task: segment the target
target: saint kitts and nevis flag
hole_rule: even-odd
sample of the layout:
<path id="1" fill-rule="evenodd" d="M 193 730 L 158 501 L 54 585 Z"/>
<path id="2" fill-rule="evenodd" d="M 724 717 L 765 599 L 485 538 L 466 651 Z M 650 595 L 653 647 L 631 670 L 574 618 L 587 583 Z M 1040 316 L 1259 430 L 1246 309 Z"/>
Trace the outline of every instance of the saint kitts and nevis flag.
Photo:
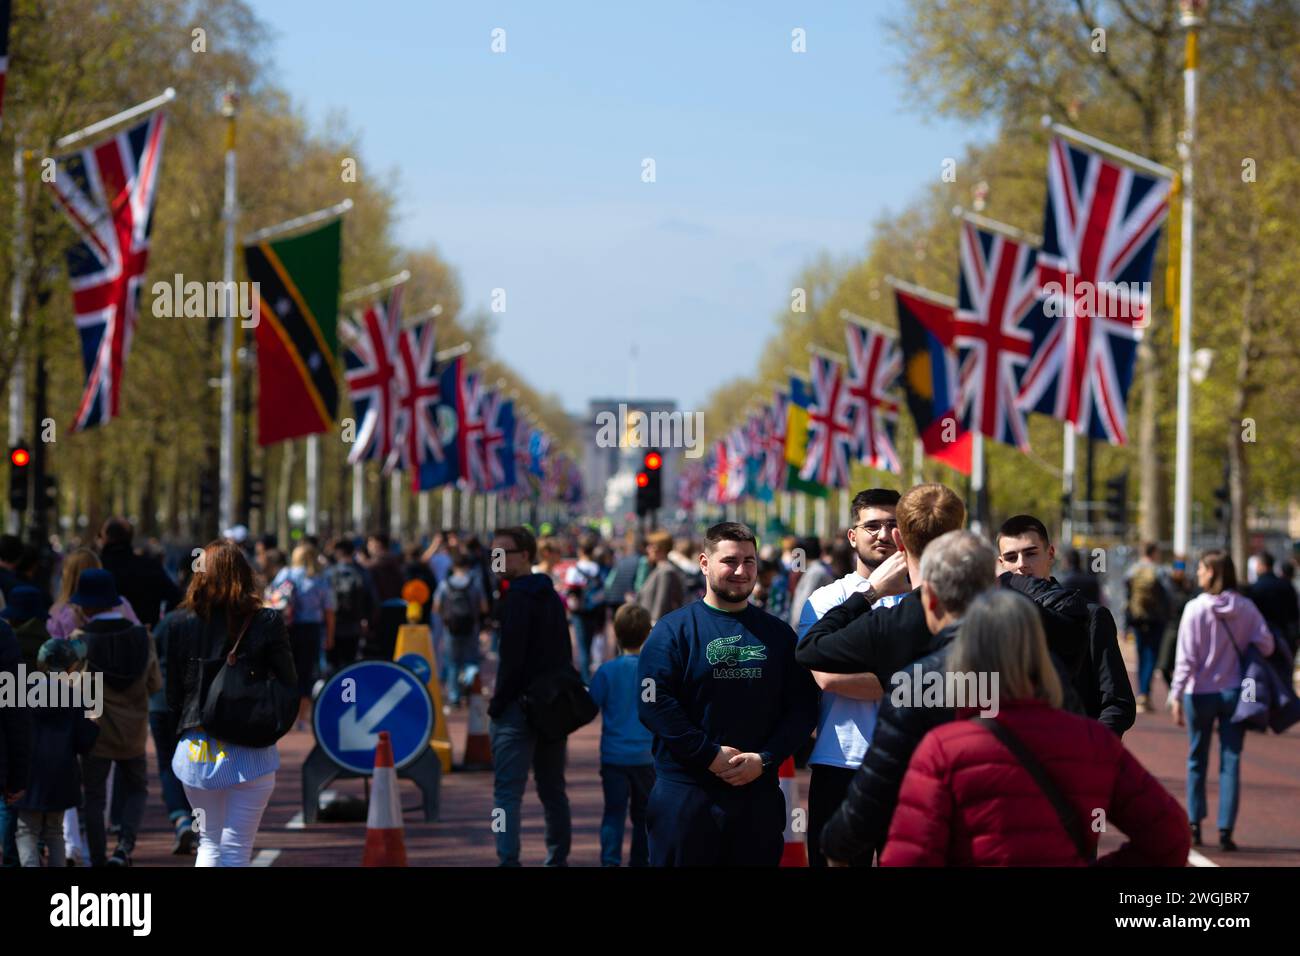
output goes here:
<path id="1" fill-rule="evenodd" d="M 288 237 L 257 242 L 245 247 L 245 261 L 249 280 L 260 284 L 259 320 L 256 329 L 259 389 L 258 412 L 259 426 L 258 441 L 261 446 L 333 429 L 337 414 L 341 375 L 335 357 L 338 351 L 337 316 L 340 282 L 341 220 L 336 219 L 313 230 Z"/>

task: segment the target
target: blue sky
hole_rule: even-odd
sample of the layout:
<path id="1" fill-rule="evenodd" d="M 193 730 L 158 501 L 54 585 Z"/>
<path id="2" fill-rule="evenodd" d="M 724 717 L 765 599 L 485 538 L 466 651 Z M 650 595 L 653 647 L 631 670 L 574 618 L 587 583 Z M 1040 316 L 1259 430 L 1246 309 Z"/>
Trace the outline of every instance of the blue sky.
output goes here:
<path id="1" fill-rule="evenodd" d="M 362 141 L 362 175 L 394 177 L 401 213 L 399 240 L 414 247 L 433 243 L 460 274 L 467 309 L 488 308 L 495 287 L 506 291 L 506 312 L 497 315 L 496 352 L 538 389 L 558 394 L 569 411 L 583 410 L 589 397 L 627 394 L 631 349 L 637 348 L 636 393 L 697 408 L 716 384 L 752 371 L 801 267 L 823 250 L 839 257 L 861 253 L 872 221 L 886 210 L 897 210 L 939 174 L 941 161 L 986 131 L 922 116 L 909 99 L 884 23 L 901 0 L 836 3 L 441 3 L 413 0 L 259 0 L 254 7 L 274 34 L 270 60 L 274 75 L 315 122 L 340 111 Z M 792 53 L 791 30 L 805 29 L 807 53 Z M 504 29 L 506 52 L 492 53 L 492 30 Z M 654 159 L 656 182 L 641 181 L 645 158 Z"/>

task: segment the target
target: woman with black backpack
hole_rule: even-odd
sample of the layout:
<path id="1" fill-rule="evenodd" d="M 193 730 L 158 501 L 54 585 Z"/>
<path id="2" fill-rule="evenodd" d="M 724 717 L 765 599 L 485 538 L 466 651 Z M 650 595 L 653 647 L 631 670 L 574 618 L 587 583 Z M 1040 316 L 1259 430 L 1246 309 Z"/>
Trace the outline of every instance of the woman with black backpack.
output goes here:
<path id="1" fill-rule="evenodd" d="M 275 742 L 290 728 L 297 710 L 297 672 L 283 619 L 277 611 L 263 607 L 251 566 L 236 544 L 221 539 L 206 546 L 181 607 L 186 617 L 172 624 L 167 650 L 166 689 L 168 707 L 177 720 L 178 741 L 171 764 L 192 806 L 201 839 L 195 866 L 248 866 L 255 836 L 274 786 L 279 757 Z"/>

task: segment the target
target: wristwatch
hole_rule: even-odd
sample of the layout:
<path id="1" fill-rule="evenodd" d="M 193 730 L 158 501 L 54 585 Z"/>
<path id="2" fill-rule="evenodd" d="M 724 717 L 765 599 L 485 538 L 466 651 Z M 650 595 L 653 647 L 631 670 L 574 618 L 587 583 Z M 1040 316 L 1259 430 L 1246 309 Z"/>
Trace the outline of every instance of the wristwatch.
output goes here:
<path id="1" fill-rule="evenodd" d="M 766 771 L 772 767 L 774 762 L 774 756 L 769 752 L 764 751 L 759 754 L 762 765 L 762 770 Z"/>
<path id="2" fill-rule="evenodd" d="M 862 593 L 869 606 L 874 605 L 879 598 L 873 584 L 868 583 L 866 589 L 859 593 Z"/>

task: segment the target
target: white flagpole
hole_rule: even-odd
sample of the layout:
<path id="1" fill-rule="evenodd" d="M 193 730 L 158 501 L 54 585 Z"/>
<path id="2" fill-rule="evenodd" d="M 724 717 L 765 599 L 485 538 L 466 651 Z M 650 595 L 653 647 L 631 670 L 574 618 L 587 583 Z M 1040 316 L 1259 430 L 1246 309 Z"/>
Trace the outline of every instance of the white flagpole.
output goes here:
<path id="1" fill-rule="evenodd" d="M 176 95 L 174 88 L 168 87 L 162 94 L 60 138 L 55 143 L 57 148 L 62 149 L 136 117 L 152 111 L 172 101 Z"/>
<path id="2" fill-rule="evenodd" d="M 237 205 L 236 196 L 237 169 L 236 160 L 236 118 L 239 102 L 234 83 L 229 83 L 223 96 L 221 111 L 226 120 L 225 185 L 223 216 L 225 227 L 223 258 L 223 282 L 225 313 L 223 322 L 221 392 L 221 424 L 219 470 L 219 529 L 223 533 L 234 525 L 234 384 L 235 260 Z"/>
<path id="3" fill-rule="evenodd" d="M 417 519 L 418 523 L 417 534 L 430 531 L 430 495 L 428 491 L 422 490 L 417 495 Z"/>
<path id="4" fill-rule="evenodd" d="M 819 538 L 824 538 L 828 536 L 828 503 L 826 497 L 818 497 L 814 499 L 814 524 L 815 532 Z"/>
<path id="5" fill-rule="evenodd" d="M 251 245 L 313 225 L 342 215 L 353 207 L 353 201 L 349 198 L 333 206 L 323 209 L 258 230 L 244 237 L 244 245 Z"/>
<path id="6" fill-rule="evenodd" d="M 839 527 L 835 530 L 839 531 L 847 529 L 853 523 L 853 517 L 851 513 L 851 492 L 848 488 L 840 490 Z"/>
<path id="7" fill-rule="evenodd" d="M 319 481 L 320 477 L 319 462 L 319 433 L 307 435 L 306 446 L 307 499 L 307 513 L 305 525 L 306 534 L 315 535 L 318 531 L 319 499 Z"/>
<path id="8" fill-rule="evenodd" d="M 401 544 L 403 530 L 403 473 L 395 469 L 390 476 L 390 533 L 393 543 Z"/>
<path id="9" fill-rule="evenodd" d="M 896 329 L 891 329 L 876 321 L 857 314 L 847 309 L 841 309 L 839 315 L 842 320 L 865 328 L 892 339 L 898 339 L 898 333 Z"/>
<path id="10" fill-rule="evenodd" d="M 1156 176 L 1172 180 L 1176 176 L 1175 171 L 1170 168 L 1154 162 L 1144 157 L 1062 124 L 1053 122 L 1050 116 L 1044 115 L 1041 123 L 1052 132 L 1066 139 L 1104 154 L 1125 164 Z"/>
<path id="11" fill-rule="evenodd" d="M 985 474 L 985 457 L 984 436 L 982 432 L 972 432 L 972 464 L 971 481 L 972 511 L 970 523 L 970 530 L 977 534 L 984 534 L 980 511 L 980 503 L 984 488 Z"/>
<path id="12" fill-rule="evenodd" d="M 447 529 L 453 529 L 456 525 L 454 510 L 454 489 L 450 483 L 443 486 L 442 492 L 441 513 L 441 527 Z"/>
<path id="13" fill-rule="evenodd" d="M 922 440 L 918 438 L 913 441 L 912 480 L 913 485 L 918 485 L 923 483 L 923 472 L 924 448 Z"/>
<path id="14" fill-rule="evenodd" d="M 955 309 L 957 305 L 956 299 L 923 287 L 918 286 L 888 274 L 885 278 L 886 283 L 895 288 L 902 291 L 937 304 Z"/>
<path id="15" fill-rule="evenodd" d="M 1027 232 L 1018 228 L 964 209 L 961 205 L 953 207 L 953 215 L 982 229 L 1000 234 L 1014 241 L 1036 247 L 1041 246 L 1043 240 L 1041 236 Z"/>
<path id="16" fill-rule="evenodd" d="M 353 480 L 352 495 L 353 529 L 355 534 L 359 535 L 365 533 L 365 514 L 364 491 L 365 482 L 364 463 L 358 462 L 352 465 L 352 476 Z"/>
<path id="17" fill-rule="evenodd" d="M 408 270 L 402 270 L 401 272 L 365 286 L 350 291 L 342 295 L 341 302 L 347 303 L 374 298 L 383 292 L 409 280 L 411 275 Z"/>
<path id="18" fill-rule="evenodd" d="M 1178 147 L 1183 162 L 1181 183 L 1182 195 L 1177 407 L 1173 550 L 1175 557 L 1186 559 L 1190 553 L 1191 479 L 1191 366 L 1193 306 L 1193 216 L 1193 150 L 1196 114 L 1198 31 L 1201 20 L 1192 4 L 1184 3 L 1180 24 L 1186 28 L 1184 84 L 1185 98 L 1185 124 L 1183 140 Z"/>

